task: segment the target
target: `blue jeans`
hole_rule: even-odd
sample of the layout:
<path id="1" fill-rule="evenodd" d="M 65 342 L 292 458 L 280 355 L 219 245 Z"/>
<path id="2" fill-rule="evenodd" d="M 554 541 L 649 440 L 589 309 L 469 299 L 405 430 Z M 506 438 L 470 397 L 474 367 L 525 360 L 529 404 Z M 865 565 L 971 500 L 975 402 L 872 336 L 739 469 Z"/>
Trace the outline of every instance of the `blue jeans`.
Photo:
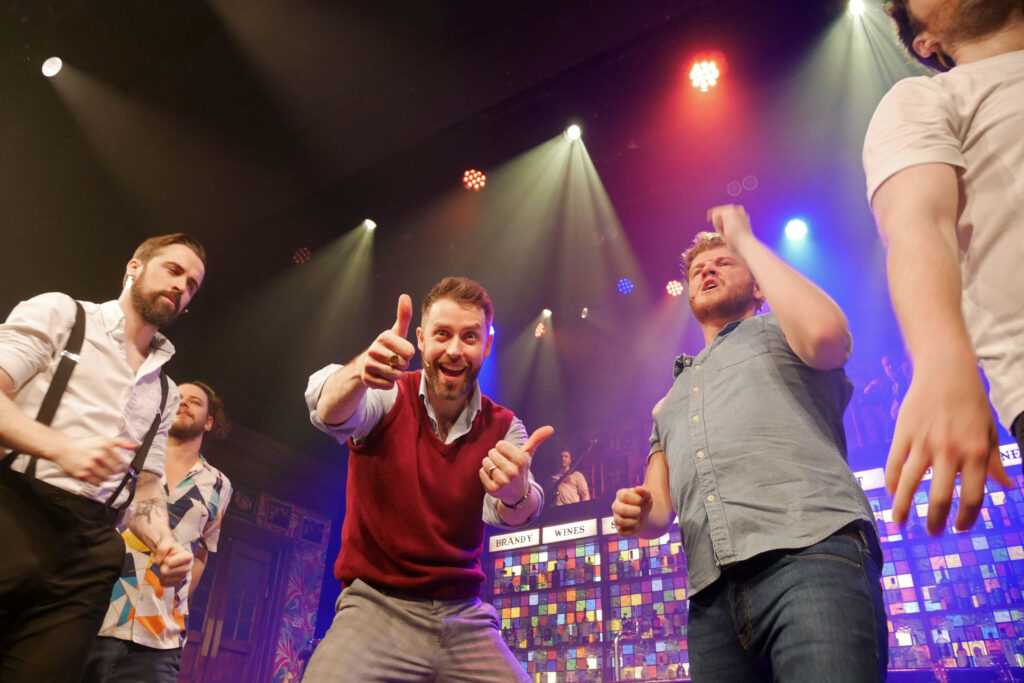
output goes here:
<path id="1" fill-rule="evenodd" d="M 79 683 L 175 683 L 180 669 L 182 649 L 178 648 L 163 650 L 139 645 L 133 642 L 109 637 L 95 637 Z"/>
<path id="2" fill-rule="evenodd" d="M 885 680 L 888 660 L 887 627 L 878 569 L 862 537 L 839 532 L 812 546 L 801 549 L 768 552 L 726 569 L 718 580 L 690 600 L 688 636 L 692 680 L 718 683 L 757 681 L 823 681 L 864 682 Z"/>

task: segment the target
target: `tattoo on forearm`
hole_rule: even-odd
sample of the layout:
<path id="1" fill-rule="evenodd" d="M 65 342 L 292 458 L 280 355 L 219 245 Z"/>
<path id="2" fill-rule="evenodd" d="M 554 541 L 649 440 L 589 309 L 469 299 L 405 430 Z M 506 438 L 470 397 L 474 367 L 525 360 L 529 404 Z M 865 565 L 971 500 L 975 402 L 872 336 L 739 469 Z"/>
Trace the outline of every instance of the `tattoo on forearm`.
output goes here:
<path id="1" fill-rule="evenodd" d="M 152 524 L 154 512 L 159 516 L 160 508 L 158 499 L 148 499 L 146 500 L 137 501 L 133 507 L 133 511 L 131 516 L 132 520 L 140 520 L 144 518 L 147 524 Z"/>

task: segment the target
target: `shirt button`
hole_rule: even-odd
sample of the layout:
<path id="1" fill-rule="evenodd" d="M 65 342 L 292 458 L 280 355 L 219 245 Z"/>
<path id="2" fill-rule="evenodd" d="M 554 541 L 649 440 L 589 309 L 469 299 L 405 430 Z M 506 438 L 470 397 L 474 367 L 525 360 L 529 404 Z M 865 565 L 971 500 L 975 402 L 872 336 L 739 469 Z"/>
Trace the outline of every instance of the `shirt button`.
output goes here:
<path id="1" fill-rule="evenodd" d="M 715 497 L 713 494 L 709 494 L 707 497 L 708 502 L 714 502 L 715 498 Z"/>
<path id="2" fill-rule="evenodd" d="M 694 386 L 692 390 L 694 393 L 698 393 L 699 392 L 699 388 L 698 386 Z"/>
<path id="3" fill-rule="evenodd" d="M 692 421 L 696 423 L 697 422 L 699 421 L 699 417 L 698 415 L 694 415 L 692 418 Z"/>
<path id="4" fill-rule="evenodd" d="M 704 456 L 704 452 L 701 450 L 699 450 L 696 454 L 697 457 L 699 458 L 703 458 Z"/>

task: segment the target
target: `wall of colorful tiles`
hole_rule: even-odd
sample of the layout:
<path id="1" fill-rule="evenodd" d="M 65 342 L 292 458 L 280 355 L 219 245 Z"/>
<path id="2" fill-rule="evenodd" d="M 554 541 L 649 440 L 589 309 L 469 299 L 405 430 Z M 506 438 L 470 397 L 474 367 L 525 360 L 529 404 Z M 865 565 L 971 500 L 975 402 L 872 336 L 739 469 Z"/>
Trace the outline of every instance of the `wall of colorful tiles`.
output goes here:
<path id="1" fill-rule="evenodd" d="M 687 580 L 685 561 L 677 527 L 660 539 L 621 538 L 604 523 L 588 538 L 487 553 L 485 560 L 490 572 L 490 599 L 500 614 L 503 637 L 536 683 L 614 680 L 613 646 L 617 635 L 621 643 L 621 680 L 670 680 L 686 676 L 689 666 L 686 634 Z M 960 534 L 949 525 L 944 535 L 934 539 L 923 532 L 927 509 L 927 481 L 917 494 L 909 523 L 902 528 L 891 522 L 891 498 L 881 489 L 879 471 L 861 479 L 876 517 L 883 548 L 883 587 L 889 625 L 890 670 L 1024 666 L 1024 479 L 1018 459 L 1007 469 L 1015 485 L 1007 491 L 992 483 L 975 528 Z"/>

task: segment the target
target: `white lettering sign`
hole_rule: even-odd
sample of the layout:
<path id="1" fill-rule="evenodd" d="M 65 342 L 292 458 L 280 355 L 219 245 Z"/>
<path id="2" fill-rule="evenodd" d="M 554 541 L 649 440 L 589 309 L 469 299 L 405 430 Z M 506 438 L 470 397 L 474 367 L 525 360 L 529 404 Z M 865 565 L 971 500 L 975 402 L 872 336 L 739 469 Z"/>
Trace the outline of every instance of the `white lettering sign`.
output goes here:
<path id="1" fill-rule="evenodd" d="M 490 536 L 489 547 L 490 552 L 500 551 L 536 545 L 540 543 L 540 529 L 531 529 L 505 534 Z"/>
<path id="2" fill-rule="evenodd" d="M 573 539 L 584 538 L 597 535 L 597 520 L 595 519 L 581 521 L 547 527 L 543 528 L 543 543 L 549 543 Z"/>

